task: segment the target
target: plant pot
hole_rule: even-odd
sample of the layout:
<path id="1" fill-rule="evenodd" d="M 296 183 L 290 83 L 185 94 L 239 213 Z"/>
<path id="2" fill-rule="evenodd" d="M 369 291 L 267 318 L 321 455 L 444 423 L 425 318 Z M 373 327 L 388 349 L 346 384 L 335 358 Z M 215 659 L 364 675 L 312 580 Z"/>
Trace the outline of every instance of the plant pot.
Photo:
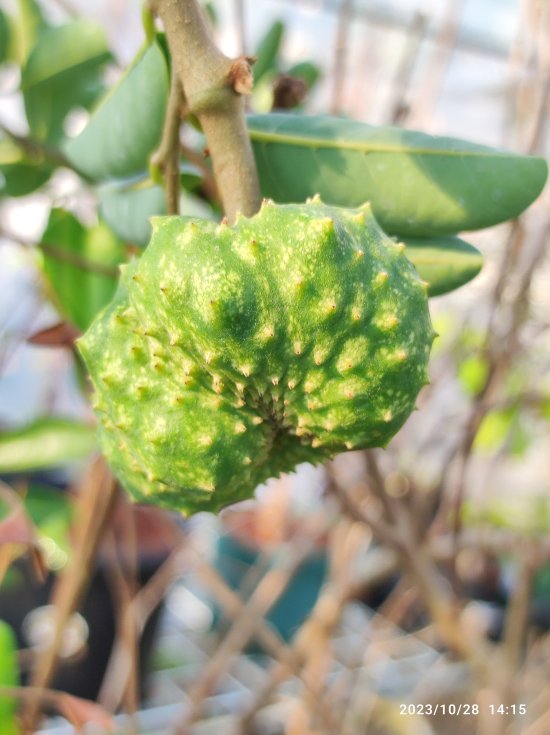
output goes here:
<path id="1" fill-rule="evenodd" d="M 253 524 L 250 518 L 241 518 L 242 523 L 236 524 L 218 537 L 214 565 L 219 574 L 232 589 L 238 591 L 243 599 L 247 600 L 259 581 L 272 566 L 275 557 L 280 549 L 280 544 L 265 545 L 254 535 L 243 536 L 243 529 L 247 528 L 249 532 Z M 278 632 L 285 641 L 289 642 L 311 612 L 318 598 L 327 573 L 328 563 L 325 547 L 320 546 L 299 565 L 286 588 L 275 604 L 267 614 L 266 619 Z M 215 607 L 214 614 L 214 625 L 219 627 L 221 620 L 220 611 Z M 259 577 L 254 576 L 254 585 L 247 585 L 247 576 L 257 572 Z M 249 649 L 256 651 L 261 647 L 255 642 Z M 261 573 L 257 565 L 261 558 L 262 567 Z M 264 565 L 264 558 L 268 558 L 268 563 Z"/>
<path id="2" fill-rule="evenodd" d="M 108 569 L 103 565 L 99 565 L 93 574 L 86 594 L 77 614 L 71 621 L 73 656 L 70 650 L 66 659 L 61 658 L 50 687 L 90 700 L 96 699 L 106 670 L 116 633 L 116 612 L 108 582 Z M 29 562 L 26 558 L 13 564 L 0 591 L 0 618 L 9 624 L 15 632 L 19 649 L 39 647 L 41 639 L 52 620 L 50 601 L 56 575 L 50 572 L 43 583 L 38 582 Z M 138 655 L 140 684 L 146 672 L 162 606 L 159 605 L 149 619 L 140 638 Z M 139 558 L 138 563 L 138 581 L 141 586 L 152 576 L 162 561 Z M 28 672 L 22 671 L 22 684 L 28 683 Z"/>
<path id="3" fill-rule="evenodd" d="M 50 687 L 90 700 L 97 698 L 107 668 L 117 631 L 117 602 L 112 598 L 113 577 L 111 556 L 100 546 L 86 592 L 78 611 L 72 616 L 65 633 L 65 648 Z M 118 563 L 122 569 L 128 564 L 134 569 L 136 586 L 140 588 L 148 582 L 181 539 L 181 530 L 171 515 L 155 508 L 132 505 L 121 495 L 111 521 L 112 537 L 116 540 Z M 10 566 L 0 588 L 0 617 L 14 629 L 20 649 L 30 649 L 38 654 L 50 639 L 54 617 L 51 599 L 57 574 L 50 570 L 43 581 L 37 579 L 30 557 L 22 557 Z M 39 498 L 33 497 L 33 520 L 43 541 L 55 547 L 57 555 L 71 554 L 67 538 L 79 530 L 72 527 L 69 496 L 60 490 L 41 486 Z M 162 607 L 161 601 L 149 618 L 140 636 L 137 654 L 141 692 Z M 28 681 L 28 672 L 22 671 L 23 684 Z M 130 534 L 132 543 L 125 542 Z M 128 535 L 128 521 L 132 532 Z M 41 518 L 36 517 L 38 507 Z M 54 527 L 55 534 L 49 535 Z"/>

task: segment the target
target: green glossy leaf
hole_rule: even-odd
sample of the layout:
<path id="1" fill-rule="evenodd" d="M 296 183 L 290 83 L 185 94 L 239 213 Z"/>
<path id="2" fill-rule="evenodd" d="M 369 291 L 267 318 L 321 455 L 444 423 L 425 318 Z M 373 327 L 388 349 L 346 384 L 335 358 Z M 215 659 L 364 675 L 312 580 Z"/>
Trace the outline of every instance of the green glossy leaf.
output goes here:
<path id="1" fill-rule="evenodd" d="M 56 418 L 43 418 L 23 428 L 0 434 L 0 472 L 12 473 L 52 468 L 85 458 L 96 449 L 96 433 L 94 428 L 78 422 Z"/>
<path id="2" fill-rule="evenodd" d="M 421 277 L 429 284 L 428 289 L 429 296 L 437 296 L 451 291 L 463 285 L 473 279 L 479 272 L 483 264 L 483 256 L 476 248 L 458 237 L 447 236 L 436 238 L 404 238 L 407 258 L 412 261 Z"/>
<path id="3" fill-rule="evenodd" d="M 0 687 L 14 687 L 19 685 L 19 670 L 17 654 L 17 643 L 15 635 L 11 627 L 0 619 Z M 0 697 L 0 732 L 4 735 L 17 735 L 20 731 L 16 718 L 17 706 L 17 702 L 14 698 Z"/>
<path id="4" fill-rule="evenodd" d="M 40 246 L 43 253 L 44 271 L 51 286 L 59 309 L 70 321 L 82 330 L 87 328 L 95 316 L 111 299 L 116 289 L 118 275 L 117 266 L 126 260 L 125 247 L 104 223 L 87 229 L 71 213 L 60 209 L 53 209 L 41 240 Z"/>
<path id="5" fill-rule="evenodd" d="M 126 186 L 107 184 L 99 188 L 100 213 L 105 221 L 121 239 L 144 248 L 149 241 L 151 234 L 150 216 L 166 214 L 167 209 L 164 189 L 150 181 L 146 181 Z M 188 192 L 183 192 L 180 201 L 180 215 L 185 216 L 193 216 L 209 219 L 213 217 L 212 211 L 205 202 Z"/>
<path id="6" fill-rule="evenodd" d="M 94 23 L 84 20 L 78 20 L 69 24 L 45 30 L 40 35 L 22 72 L 22 88 L 28 122 L 33 137 L 52 143 L 59 143 L 64 137 L 63 123 L 69 111 L 76 107 L 90 107 L 103 89 L 102 80 L 103 67 L 110 57 L 103 30 Z"/>
<path id="7" fill-rule="evenodd" d="M 374 127 L 360 122 L 325 116 L 307 116 L 280 113 L 249 116 L 248 125 L 258 167 L 262 194 L 281 202 L 301 201 L 318 192 L 326 203 L 344 206 L 356 206 L 370 200 L 376 218 L 387 233 L 418 237 L 453 234 L 459 231 L 488 227 L 520 214 L 541 192 L 547 177 L 547 166 L 544 159 L 507 153 L 457 139 L 437 137 L 398 128 Z"/>
<path id="8" fill-rule="evenodd" d="M 285 25 L 280 21 L 275 21 L 261 40 L 254 53 L 256 60 L 253 68 L 255 84 L 259 83 L 266 73 L 277 69 L 277 60 L 285 30 Z"/>
<path id="9" fill-rule="evenodd" d="M 165 56 L 156 43 L 142 51 L 118 84 L 106 97 L 93 114 L 88 124 L 81 134 L 69 141 L 65 147 L 66 155 L 78 169 L 91 178 L 100 181 L 115 178 L 123 178 L 134 175 L 146 170 L 149 156 L 157 146 L 161 136 L 168 92 L 168 70 Z"/>

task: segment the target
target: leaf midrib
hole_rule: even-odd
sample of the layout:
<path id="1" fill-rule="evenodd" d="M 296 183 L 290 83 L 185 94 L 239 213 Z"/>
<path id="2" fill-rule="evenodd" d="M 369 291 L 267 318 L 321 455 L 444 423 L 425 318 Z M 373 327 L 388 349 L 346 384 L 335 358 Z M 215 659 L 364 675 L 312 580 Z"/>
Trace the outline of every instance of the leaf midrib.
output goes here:
<path id="1" fill-rule="evenodd" d="M 252 141 L 266 143 L 283 144 L 303 147 L 353 150 L 365 153 L 409 153 L 413 155 L 451 156 L 462 157 L 513 158 L 517 159 L 524 158 L 523 156 L 503 151 L 478 151 L 466 150 L 415 148 L 400 145 L 377 143 L 363 143 L 355 141 L 332 140 L 286 133 L 259 131 L 249 128 L 249 134 Z"/>

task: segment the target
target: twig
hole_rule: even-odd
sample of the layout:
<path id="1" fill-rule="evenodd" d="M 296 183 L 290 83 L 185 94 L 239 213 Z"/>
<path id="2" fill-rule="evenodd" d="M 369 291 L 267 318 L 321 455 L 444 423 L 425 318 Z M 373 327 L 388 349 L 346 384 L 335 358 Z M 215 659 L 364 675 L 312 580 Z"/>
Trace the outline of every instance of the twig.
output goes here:
<path id="1" fill-rule="evenodd" d="M 0 686 L 0 698 L 6 697 L 21 701 L 23 703 L 37 701 L 41 704 L 46 704 L 55 709 L 75 726 L 76 731 L 80 732 L 84 724 L 96 723 L 102 727 L 104 733 L 113 732 L 115 727 L 112 717 L 93 701 L 83 699 L 62 691 L 51 689 L 28 686 L 14 687 Z M 1 724 L 5 725 L 3 719 Z"/>
<path id="2" fill-rule="evenodd" d="M 460 624 L 457 603 L 452 594 L 451 590 L 432 559 L 427 549 L 421 545 L 415 537 L 412 518 L 408 527 L 404 527 L 402 522 L 407 520 L 406 513 L 402 516 L 399 530 L 389 523 L 387 519 L 372 518 L 337 482 L 333 482 L 332 488 L 341 503 L 343 510 L 352 517 L 369 525 L 377 538 L 399 553 L 403 565 L 411 575 L 418 587 L 420 595 L 430 614 L 439 635 L 446 645 L 477 668 L 483 668 L 483 655 L 478 641 L 472 642 L 464 633 Z"/>
<path id="3" fill-rule="evenodd" d="M 197 116 L 205 134 L 226 216 L 232 222 L 239 211 L 248 216 L 256 213 L 260 207 L 261 199 L 254 157 L 245 122 L 243 95 L 252 89 L 252 73 L 248 60 L 243 57 L 232 60 L 220 52 L 213 40 L 203 12 L 195 0 L 157 0 L 156 9 L 163 22 L 172 58 L 174 73 L 178 75 L 181 82 L 189 110 Z"/>
<path id="4" fill-rule="evenodd" d="M 289 673 L 299 677 L 306 688 L 311 689 L 309 679 L 302 673 L 303 657 L 296 645 L 288 646 L 274 629 L 262 619 L 257 622 L 255 636 L 265 649 L 279 664 L 272 670 L 269 680 L 256 697 L 255 703 L 242 718 L 240 725 L 244 734 L 256 713 L 277 686 L 288 677 Z M 227 614 L 234 620 L 243 614 L 246 609 L 245 605 L 237 594 L 232 590 L 212 567 L 198 558 L 198 574 L 207 585 Z M 332 723 L 332 716 L 322 702 L 318 704 L 319 714 L 327 724 Z"/>
<path id="5" fill-rule="evenodd" d="M 187 160 L 198 168 L 202 175 L 202 187 L 205 194 L 210 201 L 216 202 L 220 203 L 220 197 L 215 179 L 211 169 L 206 162 L 205 157 L 184 143 L 180 143 L 180 149 L 181 153 Z"/>
<path id="6" fill-rule="evenodd" d="M 506 662 L 509 670 L 509 680 L 512 684 L 520 664 L 522 647 L 527 630 L 533 578 L 535 569 L 532 550 L 528 548 L 523 553 L 517 571 L 515 588 L 509 604 L 505 621 L 504 638 L 503 644 Z"/>
<path id="7" fill-rule="evenodd" d="M 518 336 L 527 314 L 527 306 L 532 279 L 537 266 L 544 256 L 547 239 L 550 234 L 550 219 L 541 231 L 539 240 L 529 263 L 525 269 L 516 290 L 515 297 L 510 305 L 510 324 L 505 336 L 494 337 L 493 318 L 489 323 L 484 350 L 488 363 L 487 375 L 472 406 L 457 450 L 455 470 L 455 480 L 448 490 L 432 526 L 432 531 L 440 525 L 446 525 L 448 512 L 451 512 L 451 523 L 456 544 L 461 528 L 461 509 L 466 489 L 466 479 L 475 438 L 482 421 L 491 407 L 491 400 L 507 374 L 517 348 Z M 506 270 L 502 270 L 501 275 L 494 290 L 493 313 L 501 306 L 505 290 L 503 284 L 507 274 Z M 513 228 L 510 243 L 515 244 L 517 238 L 523 238 L 522 229 Z"/>
<path id="8" fill-rule="evenodd" d="M 268 572 L 258 585 L 242 613 L 234 622 L 225 637 L 209 660 L 201 674 L 188 693 L 189 701 L 189 709 L 185 717 L 175 728 L 174 735 L 183 735 L 199 714 L 201 702 L 210 692 L 218 679 L 230 664 L 236 654 L 243 649 L 255 633 L 259 622 L 271 608 L 286 588 L 295 571 L 309 550 L 309 546 L 304 546 L 301 550 L 291 549 L 279 559 L 279 563 Z"/>
<path id="9" fill-rule="evenodd" d="M 428 125 L 433 115 L 458 38 L 465 0 L 447 0 L 445 16 L 434 43 L 434 50 L 427 66 L 427 72 L 420 87 L 420 91 L 411 110 L 411 124 L 423 127 Z"/>
<path id="10" fill-rule="evenodd" d="M 309 713 L 320 716 L 323 724 L 332 734 L 338 730 L 338 719 L 333 699 L 324 689 L 326 677 L 322 675 L 322 669 L 326 667 L 328 661 L 327 652 L 331 635 L 339 621 L 346 603 L 353 598 L 357 588 L 353 570 L 352 557 L 356 554 L 358 543 L 365 534 L 364 524 L 356 524 L 350 528 L 349 524 L 341 522 L 332 532 L 331 554 L 331 572 L 329 581 L 318 599 L 312 612 L 295 634 L 290 652 L 299 664 L 298 672 L 293 666 L 293 673 L 297 674 L 304 685 L 304 691 L 306 708 L 303 712 L 304 717 Z M 287 676 L 287 670 L 283 664 L 273 669 L 267 682 L 257 694 L 254 702 L 241 719 L 240 724 L 241 735 L 251 732 L 254 718 L 269 699 L 277 687 Z M 379 581 L 379 570 L 377 565 L 372 565 L 362 579 L 363 590 Z M 277 655 L 278 660 L 284 663 L 284 659 Z"/>
<path id="11" fill-rule="evenodd" d="M 333 722 L 342 719 L 336 711 L 336 703 L 327 688 L 327 680 L 333 655 L 331 641 L 349 597 L 349 592 L 353 583 L 353 571 L 357 557 L 358 550 L 366 535 L 371 541 L 373 533 L 362 524 L 341 519 L 330 534 L 330 576 L 310 616 L 296 635 L 296 645 L 305 661 L 302 676 L 312 681 L 309 689 L 304 690 L 302 697 L 305 705 L 303 717 L 309 716 L 312 731 L 316 726 L 315 718 L 319 700 L 329 704 Z M 331 732 L 336 730 L 333 724 Z"/>
<path id="12" fill-rule="evenodd" d="M 110 529 L 106 539 L 107 565 L 108 579 L 114 609 L 117 613 L 117 630 L 109 662 L 97 700 L 106 710 L 114 712 L 119 703 L 124 700 L 125 709 L 133 719 L 137 710 L 139 694 L 138 667 L 138 644 L 140 633 L 131 605 L 136 593 L 137 581 L 136 564 L 123 564 L 117 550 L 113 529 Z M 125 671 L 121 672 L 117 671 L 116 664 L 122 662 Z M 133 542 L 134 550 L 133 559 L 137 561 L 137 548 Z M 125 558 L 133 555 L 125 553 Z M 135 527 L 133 536 L 135 541 Z M 115 669 L 112 673 L 112 665 Z"/>
<path id="13" fill-rule="evenodd" d="M 47 255 L 58 261 L 65 262 L 87 271 L 99 274 L 112 279 L 117 279 L 119 275 L 118 267 L 105 265 L 91 260 L 83 256 L 50 243 L 38 243 L 37 247 L 43 251 Z"/>
<path id="14" fill-rule="evenodd" d="M 389 521 L 366 499 L 366 485 L 360 484 L 353 488 L 353 492 L 349 493 L 339 485 L 330 463 L 326 465 L 329 481 L 328 490 L 334 493 L 339 504 L 344 512 L 351 518 L 370 527 L 378 538 L 389 547 L 395 549 L 402 549 L 401 540 Z M 357 502 L 356 497 L 361 497 L 364 502 Z"/>
<path id="15" fill-rule="evenodd" d="M 168 589 L 191 564 L 189 557 L 186 538 L 180 544 L 147 582 L 137 593 L 132 603 L 134 613 L 139 632 L 142 632 L 147 621 L 158 605 Z"/>
<path id="16" fill-rule="evenodd" d="M 168 214 L 179 214 L 180 181 L 179 158 L 179 136 L 181 120 L 181 109 L 183 101 L 183 96 L 180 79 L 176 74 L 172 74 L 170 87 L 170 91 L 161 141 L 158 148 L 151 157 L 151 164 L 163 170 Z"/>
<path id="17" fill-rule="evenodd" d="M 119 274 L 118 267 L 105 265 L 91 260 L 73 251 L 70 251 L 52 243 L 44 242 L 29 242 L 14 233 L 5 230 L 0 227 L 0 237 L 1 237 L 22 247 L 40 249 L 52 258 L 59 261 L 68 263 L 89 272 L 93 272 L 111 278 L 116 279 Z"/>
<path id="18" fill-rule="evenodd" d="M 63 573 L 58 577 L 52 596 L 52 604 L 56 606 L 55 629 L 51 646 L 39 657 L 31 676 L 30 685 L 37 690 L 46 688 L 55 671 L 66 623 L 70 616 L 77 608 L 90 580 L 98 546 L 113 509 L 118 491 L 118 486 L 101 456 L 93 463 L 83 484 L 76 505 L 76 515 L 79 533 L 75 535 L 75 544 L 70 562 Z M 23 714 L 24 732 L 34 733 L 39 715 L 40 698 L 31 698 Z"/>
<path id="19" fill-rule="evenodd" d="M 186 540 L 181 545 L 174 550 L 167 559 L 142 588 L 138 590 L 127 606 L 124 619 L 135 633 L 136 637 L 140 637 L 149 618 L 161 601 L 170 585 L 188 568 L 190 563 Z M 99 702 L 108 710 L 114 712 L 119 706 L 135 668 L 132 656 L 128 655 L 128 647 L 124 632 L 125 623 L 121 623 L 120 629 L 121 634 L 114 644 L 98 698 Z"/>
<path id="20" fill-rule="evenodd" d="M 59 150 L 34 139 L 28 136 L 21 135 L 14 132 L 8 127 L 4 123 L 0 123 L 0 131 L 6 136 L 34 163 L 48 162 L 55 166 L 61 166 L 74 171 L 85 180 L 89 180 L 88 177 L 78 170 L 70 160 Z"/>
<path id="21" fill-rule="evenodd" d="M 429 17 L 421 12 L 416 12 L 412 18 L 406 33 L 406 42 L 391 85 L 392 94 L 388 109 L 387 119 L 393 124 L 403 125 L 409 113 L 409 105 L 407 98 L 412 79 L 429 23 Z"/>

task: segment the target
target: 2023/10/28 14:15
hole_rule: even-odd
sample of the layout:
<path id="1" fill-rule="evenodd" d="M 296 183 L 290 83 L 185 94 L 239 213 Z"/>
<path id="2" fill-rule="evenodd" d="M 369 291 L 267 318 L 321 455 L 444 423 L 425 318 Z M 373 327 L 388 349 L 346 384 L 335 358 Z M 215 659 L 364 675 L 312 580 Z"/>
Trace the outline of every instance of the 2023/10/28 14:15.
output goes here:
<path id="1" fill-rule="evenodd" d="M 438 703 L 434 704 L 426 703 L 400 703 L 400 714 L 405 715 L 409 715 L 414 714 L 418 715 L 433 716 L 437 715 L 462 716 L 477 715 L 481 712 L 478 704 L 460 703 Z M 526 714 L 527 710 L 526 704 L 514 704 L 510 705 L 500 704 L 490 704 L 489 709 L 491 715 L 513 716 Z"/>

